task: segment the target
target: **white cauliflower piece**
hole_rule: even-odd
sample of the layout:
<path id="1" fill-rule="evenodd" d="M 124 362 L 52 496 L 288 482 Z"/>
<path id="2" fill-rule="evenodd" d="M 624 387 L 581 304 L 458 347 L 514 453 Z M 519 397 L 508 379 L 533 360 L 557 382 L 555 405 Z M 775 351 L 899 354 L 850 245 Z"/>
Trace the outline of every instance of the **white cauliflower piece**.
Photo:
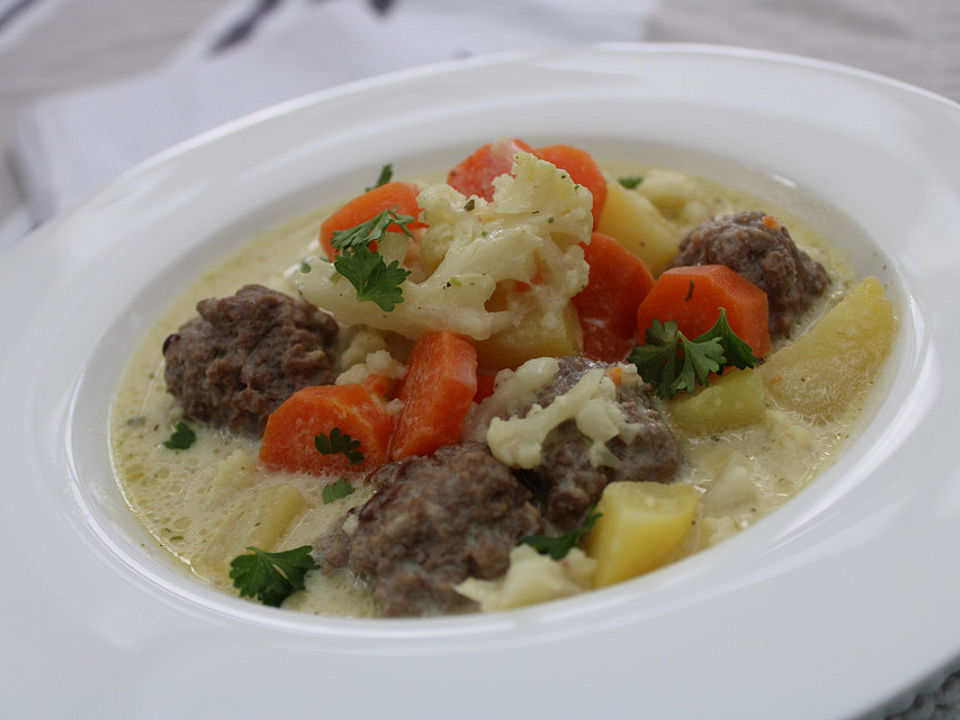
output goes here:
<path id="1" fill-rule="evenodd" d="M 511 467 L 529 469 L 540 465 L 543 442 L 552 431 L 567 420 L 574 420 L 579 431 L 592 441 L 588 456 L 592 466 L 616 466 L 619 462 L 606 446 L 607 441 L 619 436 L 629 443 L 636 435 L 639 425 L 628 422 L 617 400 L 617 387 L 603 368 L 594 368 L 585 372 L 575 385 L 565 393 L 557 397 L 545 408 L 535 403 L 524 417 L 512 416 L 506 420 L 494 416 L 487 430 L 486 441 L 495 457 Z M 639 384 L 639 378 L 633 366 L 621 365 L 622 373 L 621 382 L 629 386 Z M 520 375 L 525 366 L 521 366 L 516 374 Z"/>
<path id="2" fill-rule="evenodd" d="M 579 244 L 589 242 L 592 226 L 592 196 L 588 190 L 575 184 L 566 172 L 527 153 L 517 153 L 513 169 L 515 177 L 505 175 L 495 180 L 495 196 L 490 204 L 479 198 L 468 199 L 446 184 L 426 188 L 418 197 L 423 219 L 429 226 L 422 237 L 421 252 L 429 265 L 436 263 L 435 269 L 420 283 L 408 278 L 402 285 L 404 301 L 387 313 L 372 302 L 357 302 L 355 289 L 323 258 L 309 258 L 310 271 L 304 273 L 301 264 L 290 269 L 286 276 L 305 299 L 333 313 L 342 322 L 393 331 L 413 339 L 428 330 L 445 329 L 482 341 L 523 321 L 524 317 L 558 314 L 566 309 L 571 298 L 586 285 L 589 271 Z M 505 296 L 500 309 L 490 310 L 485 306 L 500 286 Z M 516 293 L 510 280 L 532 285 L 530 292 Z M 403 257 L 399 249 L 391 248 L 393 257 Z"/>
<path id="3" fill-rule="evenodd" d="M 406 372 L 406 366 L 393 358 L 387 349 L 381 349 L 368 354 L 364 361 L 352 365 L 338 376 L 335 381 L 336 385 L 353 384 L 361 384 L 372 374 L 382 376 L 396 380 L 402 379 Z"/>
<path id="4" fill-rule="evenodd" d="M 519 545 L 511 551 L 509 568 L 504 576 L 496 580 L 481 580 L 471 577 L 454 587 L 457 592 L 479 603 L 483 613 L 526 606 L 577 594 L 591 589 L 597 561 L 588 557 L 578 548 L 573 548 L 563 560 L 557 561 L 539 553 L 528 545 Z"/>

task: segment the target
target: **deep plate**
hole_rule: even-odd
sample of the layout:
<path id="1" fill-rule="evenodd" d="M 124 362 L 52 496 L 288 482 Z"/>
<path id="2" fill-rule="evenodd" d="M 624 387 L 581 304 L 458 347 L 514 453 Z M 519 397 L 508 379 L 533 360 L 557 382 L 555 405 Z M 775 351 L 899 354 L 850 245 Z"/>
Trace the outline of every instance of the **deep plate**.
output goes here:
<path id="1" fill-rule="evenodd" d="M 605 46 L 438 66 L 352 85 L 271 109 L 189 143 L 124 176 L 79 209 L 43 227 L 1 262 L 3 348 L 0 357 L 0 470 L 7 486 L 0 513 L 6 584 L 0 626 L 6 650 L 2 689 L 14 716 L 57 717 L 76 711 L 103 717 L 270 717 L 281 708 L 286 716 L 441 717 L 638 715 L 648 717 L 851 717 L 895 702 L 960 655 L 960 577 L 960 477 L 952 450 L 960 392 L 942 378 L 942 360 L 960 349 L 954 308 L 960 306 L 960 251 L 952 235 L 960 225 L 960 107 L 894 81 L 830 65 L 763 53 L 690 46 Z M 865 431 L 826 474 L 774 515 L 720 546 L 638 580 L 568 600 L 498 615 L 426 620 L 335 620 L 273 610 L 208 590 L 176 569 L 132 519 L 115 487 L 106 448 L 106 418 L 113 386 L 134 342 L 167 303 L 205 267 L 257 231 L 360 186 L 387 160 L 408 176 L 448 166 L 477 145 L 499 135 L 584 144 L 603 159 L 626 147 L 627 156 L 711 175 L 797 208 L 846 250 L 858 271 L 883 278 L 902 322 L 890 370 L 894 377 Z"/>

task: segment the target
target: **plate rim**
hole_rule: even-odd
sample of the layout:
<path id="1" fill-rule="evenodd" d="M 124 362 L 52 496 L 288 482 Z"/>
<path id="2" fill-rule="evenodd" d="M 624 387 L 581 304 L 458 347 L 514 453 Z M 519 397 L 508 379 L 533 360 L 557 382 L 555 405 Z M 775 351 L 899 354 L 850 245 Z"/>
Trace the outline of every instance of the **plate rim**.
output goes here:
<path id="1" fill-rule="evenodd" d="M 169 162 L 176 162 L 194 148 L 244 129 L 315 104 L 327 102 L 332 98 L 403 83 L 410 79 L 461 71 L 465 68 L 476 67 L 508 66 L 515 63 L 529 62 L 536 58 L 561 56 L 570 51 L 559 50 L 548 53 L 536 52 L 508 53 L 465 61 L 450 61 L 359 81 L 272 106 L 186 141 L 124 173 L 107 188 L 79 208 L 47 224 L 22 243 L 23 247 L 37 241 L 44 242 L 41 235 L 60 232 L 81 213 L 85 212 L 115 191 L 116 187 L 139 182 L 144 175 Z M 960 109 L 958 104 L 917 87 L 868 72 L 833 63 L 779 53 L 695 44 L 672 43 L 663 45 L 638 47 L 623 43 L 602 43 L 589 48 L 597 51 L 638 52 L 645 55 L 663 52 L 680 55 L 726 56 L 771 61 L 790 67 L 809 67 L 856 76 L 871 82 L 879 81 L 886 86 L 910 92 L 948 105 L 954 109 Z M 11 261 L 8 255 L 0 264 L 3 268 L 24 262 L 23 257 L 30 251 L 15 249 L 18 253 Z"/>

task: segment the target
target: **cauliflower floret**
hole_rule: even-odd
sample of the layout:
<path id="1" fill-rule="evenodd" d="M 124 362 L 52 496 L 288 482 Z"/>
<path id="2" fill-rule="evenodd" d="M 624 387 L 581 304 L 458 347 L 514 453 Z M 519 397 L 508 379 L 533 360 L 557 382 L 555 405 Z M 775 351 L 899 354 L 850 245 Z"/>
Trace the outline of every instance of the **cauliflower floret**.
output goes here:
<path id="1" fill-rule="evenodd" d="M 288 271 L 288 278 L 305 299 L 333 313 L 343 324 L 362 324 L 415 338 L 429 329 L 445 329 L 481 341 L 534 317 L 541 321 L 566 313 L 570 299 L 587 284 L 588 270 L 580 243 L 589 243 L 592 226 L 592 196 L 587 189 L 575 184 L 566 172 L 525 152 L 516 154 L 512 176 L 496 178 L 494 200 L 488 203 L 478 197 L 468 199 L 446 184 L 426 188 L 417 198 L 428 226 L 422 239 L 421 254 L 435 269 L 420 283 L 408 278 L 402 285 L 404 301 L 387 313 L 372 302 L 357 302 L 355 289 L 322 258 L 309 259 L 310 272 L 303 272 L 299 265 Z M 517 281 L 533 288 L 526 292 L 516 291 Z M 391 248 L 393 257 L 403 257 L 402 249 Z"/>
<path id="2" fill-rule="evenodd" d="M 361 384 L 371 375 L 378 375 L 395 380 L 401 379 L 406 371 L 406 366 L 394 359 L 386 349 L 381 349 L 368 354 L 363 362 L 356 363 L 336 377 L 335 384 L 339 385 L 348 384 Z"/>
<path id="3" fill-rule="evenodd" d="M 576 384 L 545 407 L 535 403 L 524 417 L 513 416 L 505 420 L 496 416 L 492 419 L 486 433 L 486 441 L 495 457 L 511 467 L 529 469 L 540 465 L 543 444 L 550 432 L 564 422 L 573 419 L 582 434 L 593 441 L 589 451 L 589 459 L 593 467 L 604 465 L 614 466 L 619 462 L 606 446 L 607 441 L 618 436 L 631 443 L 639 427 L 626 419 L 617 401 L 617 387 L 603 368 L 594 368 L 585 372 Z M 639 376 L 628 367 L 623 366 L 623 382 L 635 385 L 639 383 Z M 527 375 L 526 366 L 540 361 L 533 360 L 520 367 L 515 375 Z"/>
<path id="4" fill-rule="evenodd" d="M 596 567 L 596 561 L 588 557 L 578 548 L 572 549 L 560 562 L 540 554 L 529 545 L 520 545 L 511 550 L 509 570 L 498 580 L 481 580 L 471 577 L 454 587 L 457 592 L 479 603 L 482 612 L 490 612 L 526 606 L 577 594 L 591 589 Z"/>

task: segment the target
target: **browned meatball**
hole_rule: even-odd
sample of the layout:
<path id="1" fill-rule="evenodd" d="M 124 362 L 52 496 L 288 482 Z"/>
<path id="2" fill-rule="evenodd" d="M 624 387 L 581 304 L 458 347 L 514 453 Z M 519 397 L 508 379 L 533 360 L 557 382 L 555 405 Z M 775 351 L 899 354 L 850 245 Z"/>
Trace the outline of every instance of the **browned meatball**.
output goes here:
<path id="1" fill-rule="evenodd" d="M 534 489 L 544 517 L 561 530 L 570 530 L 581 524 L 591 506 L 597 503 L 606 485 L 614 481 L 646 481 L 669 482 L 674 476 L 681 462 L 681 452 L 677 441 L 654 407 L 650 388 L 646 384 L 633 388 L 621 387 L 618 391 L 618 403 L 629 422 L 641 426 L 630 444 L 619 438 L 611 439 L 606 446 L 619 460 L 617 467 L 602 466 L 594 467 L 590 462 L 588 452 L 592 441 L 581 433 L 573 420 L 566 421 L 548 435 L 543 445 L 540 465 L 523 473 L 523 477 Z M 560 369 L 552 383 L 539 393 L 535 402 L 545 408 L 558 396 L 570 390 L 589 369 L 610 365 L 580 357 L 560 357 Z"/>
<path id="2" fill-rule="evenodd" d="M 495 459 L 482 444 L 472 443 L 442 447 L 433 456 L 408 458 L 381 468 L 368 477 L 382 488 L 364 505 L 351 511 L 334 532 L 320 540 L 313 546 L 325 573 L 346 566 L 370 582 L 382 614 L 389 616 L 427 615 L 469 608 L 473 603 L 452 588 L 470 576 L 490 580 L 507 572 L 510 551 L 521 537 L 541 531 L 540 513 L 529 503 L 530 493 L 513 476 L 510 469 Z"/>
<path id="3" fill-rule="evenodd" d="M 163 353 L 166 361 L 165 378 L 168 391 L 178 399 L 188 417 L 214 424 L 242 434 L 262 435 L 268 415 L 295 391 L 305 386 L 331 383 L 334 379 L 329 353 L 338 331 L 338 325 L 332 317 L 306 301 L 257 285 L 246 285 L 231 297 L 206 299 L 197 304 L 198 316 L 185 323 L 163 343 Z"/>
<path id="4" fill-rule="evenodd" d="M 787 229 L 779 220 L 761 211 L 748 211 L 734 215 L 711 218 L 692 230 L 680 245 L 678 254 L 673 262 L 674 266 L 718 264 L 726 265 L 767 293 L 769 304 L 769 327 L 771 338 L 775 339 L 787 336 L 796 320 L 828 286 L 829 278 L 824 268 L 796 246 Z"/>

